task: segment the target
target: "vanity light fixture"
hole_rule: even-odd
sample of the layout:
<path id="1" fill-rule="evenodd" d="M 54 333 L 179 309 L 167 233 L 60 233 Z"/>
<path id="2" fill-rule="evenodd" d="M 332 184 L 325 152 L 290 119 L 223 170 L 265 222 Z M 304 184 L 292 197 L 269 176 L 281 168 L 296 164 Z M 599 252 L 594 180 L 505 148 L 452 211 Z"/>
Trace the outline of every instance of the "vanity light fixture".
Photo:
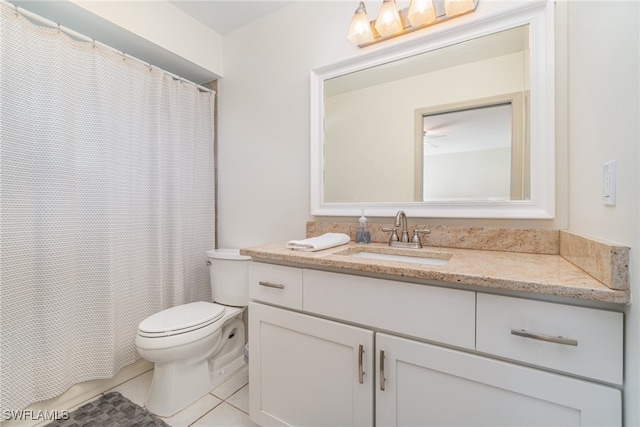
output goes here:
<path id="1" fill-rule="evenodd" d="M 382 4 L 375 22 L 374 26 L 378 33 L 383 37 L 390 36 L 399 32 L 404 28 L 401 22 L 399 13 L 396 6 L 395 0 L 383 0 Z"/>
<path id="2" fill-rule="evenodd" d="M 353 44 L 363 47 L 420 29 L 475 11 L 479 0 L 412 0 L 408 8 L 398 11 L 395 0 L 383 0 L 377 17 L 373 22 L 368 19 L 364 2 L 361 1 L 351 21 L 347 37 Z"/>
<path id="3" fill-rule="evenodd" d="M 436 14 L 434 5 L 432 0 L 413 0 L 410 4 L 407 16 L 411 26 L 418 26 L 425 25 L 433 23 L 436 19 Z"/>
<path id="4" fill-rule="evenodd" d="M 354 45 L 361 45 L 373 41 L 374 37 L 372 32 L 372 28 L 369 22 L 364 2 L 361 1 L 357 10 L 352 18 L 348 34 L 348 38 Z"/>

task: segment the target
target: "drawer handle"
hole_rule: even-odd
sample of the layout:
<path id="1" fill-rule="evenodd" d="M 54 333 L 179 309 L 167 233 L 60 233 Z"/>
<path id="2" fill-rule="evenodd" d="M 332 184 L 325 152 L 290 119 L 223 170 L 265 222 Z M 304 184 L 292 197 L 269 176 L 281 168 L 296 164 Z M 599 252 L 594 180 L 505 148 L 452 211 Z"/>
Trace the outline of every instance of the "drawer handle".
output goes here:
<path id="1" fill-rule="evenodd" d="M 526 338 L 534 339 L 553 343 L 572 346 L 578 346 L 578 341 L 573 339 L 564 338 L 560 336 L 556 337 L 547 335 L 528 332 L 523 329 L 511 329 L 511 334 L 514 335 Z"/>
<path id="2" fill-rule="evenodd" d="M 359 383 L 362 384 L 364 383 L 364 371 L 363 362 L 364 348 L 362 344 L 359 345 L 358 365 L 359 379 Z"/>
<path id="3" fill-rule="evenodd" d="M 384 366 L 385 352 L 382 350 L 380 350 L 380 356 L 379 360 L 380 366 L 379 365 L 380 371 L 379 369 L 380 385 L 380 389 L 381 391 L 385 391 L 385 383 Z"/>
<path id="4" fill-rule="evenodd" d="M 276 284 L 265 281 L 259 281 L 259 285 L 272 288 L 280 289 L 284 289 L 285 287 L 284 285 L 280 284 Z"/>

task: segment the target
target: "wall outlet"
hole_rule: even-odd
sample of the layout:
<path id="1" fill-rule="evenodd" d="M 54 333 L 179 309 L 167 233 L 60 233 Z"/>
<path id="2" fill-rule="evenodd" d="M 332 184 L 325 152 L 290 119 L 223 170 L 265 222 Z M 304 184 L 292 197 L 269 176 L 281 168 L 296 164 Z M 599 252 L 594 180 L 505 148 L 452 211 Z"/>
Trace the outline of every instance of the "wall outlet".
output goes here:
<path id="1" fill-rule="evenodd" d="M 602 172 L 603 174 L 602 199 L 604 205 L 611 206 L 616 206 L 616 161 L 614 160 L 603 164 Z"/>

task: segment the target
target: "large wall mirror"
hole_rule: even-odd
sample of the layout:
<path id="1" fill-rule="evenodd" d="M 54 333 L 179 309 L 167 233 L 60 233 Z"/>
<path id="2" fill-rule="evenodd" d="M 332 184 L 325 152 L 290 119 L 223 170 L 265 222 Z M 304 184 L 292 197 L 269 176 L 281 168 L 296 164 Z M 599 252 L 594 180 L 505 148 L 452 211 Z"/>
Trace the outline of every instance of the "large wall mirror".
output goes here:
<path id="1" fill-rule="evenodd" d="M 388 49 L 381 49 L 353 60 L 312 71 L 311 206 L 313 215 L 358 215 L 363 207 L 369 216 L 392 216 L 399 208 L 416 217 L 525 218 L 552 218 L 554 214 L 554 163 L 553 6 L 550 1 L 524 2 L 525 8 L 483 10 L 482 3 L 468 21 L 440 29 L 420 39 Z"/>

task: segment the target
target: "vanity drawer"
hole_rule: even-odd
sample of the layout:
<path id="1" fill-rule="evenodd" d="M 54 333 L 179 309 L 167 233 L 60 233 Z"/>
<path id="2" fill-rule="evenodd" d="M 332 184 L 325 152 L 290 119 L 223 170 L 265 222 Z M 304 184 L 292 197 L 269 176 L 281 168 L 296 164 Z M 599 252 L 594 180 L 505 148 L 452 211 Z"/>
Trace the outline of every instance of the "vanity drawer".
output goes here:
<path id="1" fill-rule="evenodd" d="M 622 313 L 502 296 L 478 293 L 477 300 L 477 333 L 476 342 L 477 350 L 507 358 L 619 385 L 623 382 L 623 317 Z"/>
<path id="2" fill-rule="evenodd" d="M 475 292 L 451 289 L 425 285 L 336 273 L 304 269 L 304 311 L 343 320 L 378 329 L 432 341 L 470 349 L 475 348 Z"/>
<path id="3" fill-rule="evenodd" d="M 250 282 L 249 293 L 251 299 L 286 307 L 297 309 L 302 309 L 302 269 L 278 265 L 252 261 L 250 267 Z"/>

